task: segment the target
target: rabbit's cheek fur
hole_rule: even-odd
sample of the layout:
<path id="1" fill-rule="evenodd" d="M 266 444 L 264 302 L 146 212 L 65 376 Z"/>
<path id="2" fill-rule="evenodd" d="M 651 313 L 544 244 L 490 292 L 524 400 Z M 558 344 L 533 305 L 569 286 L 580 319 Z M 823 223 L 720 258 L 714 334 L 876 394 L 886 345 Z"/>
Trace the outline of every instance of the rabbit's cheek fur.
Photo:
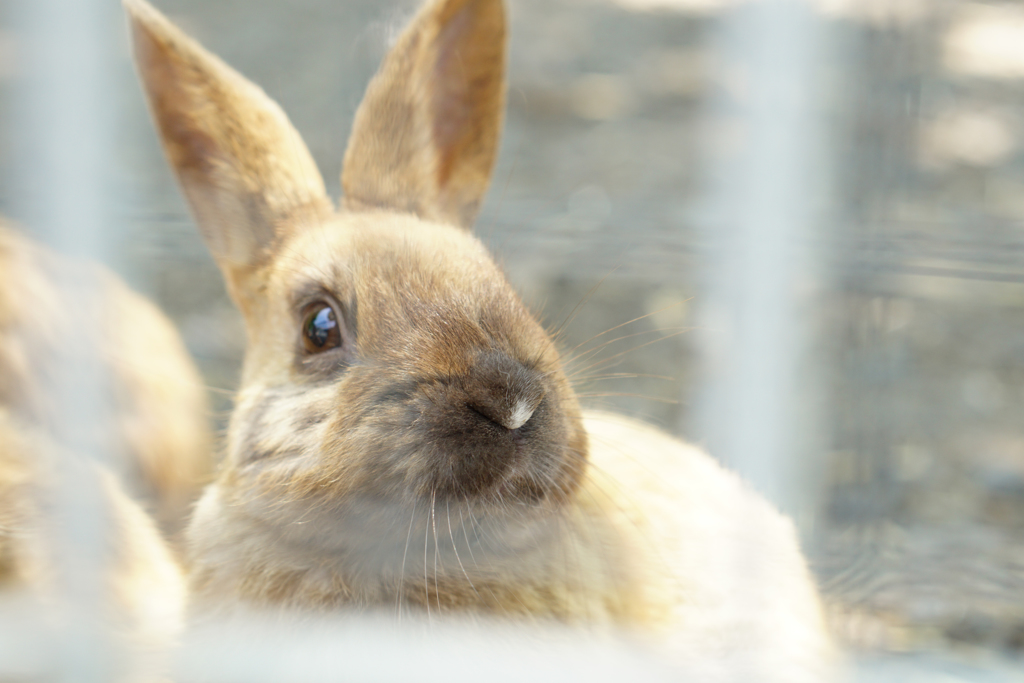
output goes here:
<path id="1" fill-rule="evenodd" d="M 322 445 L 325 439 L 326 421 L 324 406 L 330 405 L 331 388 L 297 386 L 250 392 L 240 402 L 232 421 L 229 443 L 229 457 L 239 468 L 239 476 L 265 490 L 271 497 L 303 499 L 305 492 L 281 474 L 281 470 L 315 469 L 322 466 Z"/>

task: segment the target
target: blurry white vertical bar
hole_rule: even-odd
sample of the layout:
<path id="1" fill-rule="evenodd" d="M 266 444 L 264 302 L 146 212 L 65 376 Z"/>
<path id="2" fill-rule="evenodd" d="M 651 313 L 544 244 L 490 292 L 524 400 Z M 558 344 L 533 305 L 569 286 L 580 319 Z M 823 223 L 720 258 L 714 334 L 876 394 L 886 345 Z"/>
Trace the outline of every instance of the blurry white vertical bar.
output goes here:
<path id="1" fill-rule="evenodd" d="M 700 337 L 706 383 L 698 407 L 698 434 L 716 455 L 786 512 L 804 520 L 814 502 L 806 487 L 809 426 L 801 377 L 807 371 L 808 283 L 814 280 L 807 249 L 815 199 L 822 195 L 821 173 L 815 160 L 821 152 L 813 91 L 819 59 L 819 20 L 808 3 L 797 0 L 767 0 L 740 5 L 724 17 L 718 41 L 722 86 L 711 113 L 728 133 L 715 167 L 712 203 L 716 223 L 715 250 L 703 306 Z"/>
<path id="2" fill-rule="evenodd" d="M 116 36 L 118 4 L 111 0 L 17 0 L 12 8 L 21 46 L 24 86 L 15 121 L 22 155 L 16 166 L 27 180 L 20 213 L 37 237 L 56 250 L 87 260 L 108 260 L 107 219 L 115 99 L 111 65 Z M 91 330 L 79 330 L 80 339 L 66 339 L 67 354 L 53 360 L 52 399 L 63 419 L 53 435 L 65 448 L 53 454 L 56 492 L 49 522 L 54 532 L 55 589 L 60 629 L 50 660 L 61 680 L 85 683 L 115 681 L 113 652 L 102 625 L 105 606 L 103 577 L 105 522 L 97 479 L 79 476 L 86 459 L 108 459 L 96 432 L 109 406 L 100 360 L 85 354 L 79 340 L 90 338 Z M 81 273 L 67 272 L 59 284 L 70 306 L 82 306 L 92 285 Z M 93 318 L 98 326 L 101 309 L 89 307 L 98 312 Z"/>

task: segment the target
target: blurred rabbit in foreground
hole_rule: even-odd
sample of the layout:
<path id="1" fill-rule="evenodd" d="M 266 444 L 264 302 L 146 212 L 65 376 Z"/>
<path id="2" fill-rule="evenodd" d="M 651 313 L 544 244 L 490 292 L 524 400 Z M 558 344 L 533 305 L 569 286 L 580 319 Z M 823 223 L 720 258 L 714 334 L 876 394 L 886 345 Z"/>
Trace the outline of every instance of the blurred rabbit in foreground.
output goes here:
<path id="1" fill-rule="evenodd" d="M 124 0 L 131 18 L 137 64 L 168 158 L 247 326 L 249 345 L 227 440 L 225 466 L 201 499 L 187 534 L 196 612 L 213 615 L 255 608 L 322 613 L 363 611 L 481 616 L 646 634 L 689 671 L 741 680 L 823 680 L 833 659 L 816 592 L 790 522 L 706 455 L 640 422 L 605 413 L 581 411 L 554 345 L 470 230 L 490 180 L 504 110 L 505 10 L 500 0 L 435 0 L 424 7 L 390 51 L 355 117 L 342 174 L 343 204 L 336 212 L 310 153 L 282 111 L 263 92 L 178 30 L 143 0 Z"/>
<path id="2" fill-rule="evenodd" d="M 95 629 L 105 626 L 123 656 L 117 664 L 117 672 L 134 680 L 156 680 L 166 652 L 180 632 L 184 613 L 186 585 L 180 568 L 150 517 L 124 493 L 116 479 L 96 464 L 70 453 L 42 431 L 14 417 L 0 405 L 0 610 L 16 616 L 26 628 L 64 629 L 75 612 Z M 57 497 L 67 493 L 69 485 L 85 499 L 95 502 L 90 513 L 98 515 L 105 532 L 101 538 L 85 540 L 68 535 L 68 529 L 78 525 L 66 516 Z M 97 582 L 82 574 L 92 567 L 101 567 L 102 575 Z M 76 593 L 74 586 L 98 587 L 100 595 Z M 85 599 L 88 607 L 73 601 Z"/>
<path id="3" fill-rule="evenodd" d="M 58 255 L 34 243 L 0 222 L 0 405 L 13 416 L 54 437 L 66 420 L 55 397 L 59 384 L 59 360 L 64 353 L 81 358 L 96 357 L 106 373 L 112 405 L 107 423 L 98 424 L 88 437 L 93 446 L 119 455 L 117 465 L 123 468 L 129 491 L 147 504 L 167 532 L 179 531 L 200 488 L 208 483 L 213 467 L 211 430 L 204 384 L 174 326 L 155 306 L 126 287 L 117 277 L 100 267 L 86 265 Z M 81 277 L 90 286 L 68 293 L 57 285 L 69 273 Z"/>
<path id="4" fill-rule="evenodd" d="M 122 488 L 123 482 L 151 508 L 168 531 L 179 530 L 193 500 L 212 469 L 211 439 L 204 386 L 172 324 L 154 307 L 105 270 L 56 255 L 0 223 L 0 599 L 36 601 L 31 615 L 45 623 L 61 624 L 66 610 L 75 608 L 67 587 L 91 581 L 75 574 L 91 571 L 87 554 L 95 553 L 102 575 L 96 584 L 102 591 L 88 619 L 106 624 L 133 649 L 159 657 L 181 627 L 186 590 L 181 569 L 153 521 Z M 102 418 L 82 430 L 69 427 L 79 418 L 62 413 L 67 403 L 60 398 L 70 366 L 94 361 L 109 397 L 95 397 Z M 99 539 L 77 538 L 70 530 L 80 523 L 66 515 L 68 494 L 80 495 L 100 521 Z M 111 458 L 110 464 L 127 475 L 126 482 L 118 481 L 103 466 L 81 456 L 84 451 Z M 151 681 L 153 661 L 140 670 Z"/>

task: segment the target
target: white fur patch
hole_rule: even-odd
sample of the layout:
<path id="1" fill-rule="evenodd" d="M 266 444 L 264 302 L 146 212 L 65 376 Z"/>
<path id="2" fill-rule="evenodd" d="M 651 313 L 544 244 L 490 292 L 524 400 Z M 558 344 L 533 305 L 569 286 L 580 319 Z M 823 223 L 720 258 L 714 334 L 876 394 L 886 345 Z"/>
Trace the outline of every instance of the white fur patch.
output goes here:
<path id="1" fill-rule="evenodd" d="M 526 402 L 520 400 L 504 424 L 505 427 L 511 430 L 519 428 L 531 418 L 534 411 Z"/>

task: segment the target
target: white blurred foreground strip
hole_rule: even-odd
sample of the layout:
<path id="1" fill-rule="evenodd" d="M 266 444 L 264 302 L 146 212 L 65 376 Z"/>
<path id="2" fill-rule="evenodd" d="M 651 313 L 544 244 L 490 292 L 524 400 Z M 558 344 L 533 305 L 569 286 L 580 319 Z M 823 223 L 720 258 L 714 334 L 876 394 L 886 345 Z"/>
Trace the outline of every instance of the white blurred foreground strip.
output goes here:
<path id="1" fill-rule="evenodd" d="M 681 679 L 639 648 L 632 648 L 600 638 L 585 640 L 566 631 L 551 629 L 524 630 L 468 623 L 440 626 L 417 620 L 399 627 L 383 619 L 357 618 L 289 623 L 251 615 L 227 623 L 211 621 L 193 629 L 177 651 L 170 680 L 196 682 L 289 683 L 335 681 L 517 681 L 642 681 L 654 683 Z M 15 604 L 4 603 L 0 616 L 0 681 L 23 680 L 51 680 L 55 667 L 45 628 L 27 607 L 19 613 Z"/>
<path id="2" fill-rule="evenodd" d="M 171 681 L 195 683 L 294 683 L 338 681 L 440 681 L 537 682 L 604 681 L 757 683 L 748 676 L 720 679 L 669 669 L 639 645 L 632 647 L 599 638 L 586 640 L 566 631 L 553 629 L 530 631 L 470 623 L 440 627 L 422 620 L 397 629 L 392 620 L 357 618 L 296 624 L 250 616 L 229 622 L 210 621 L 194 630 L 177 651 Z M 845 683 L 1012 683 L 1024 681 L 1024 673 L 1018 661 L 967 661 L 937 654 L 877 654 L 857 659 Z M 0 681 L 54 681 L 60 663 L 53 657 L 53 640 L 36 604 L 7 594 L 0 598 Z"/>

